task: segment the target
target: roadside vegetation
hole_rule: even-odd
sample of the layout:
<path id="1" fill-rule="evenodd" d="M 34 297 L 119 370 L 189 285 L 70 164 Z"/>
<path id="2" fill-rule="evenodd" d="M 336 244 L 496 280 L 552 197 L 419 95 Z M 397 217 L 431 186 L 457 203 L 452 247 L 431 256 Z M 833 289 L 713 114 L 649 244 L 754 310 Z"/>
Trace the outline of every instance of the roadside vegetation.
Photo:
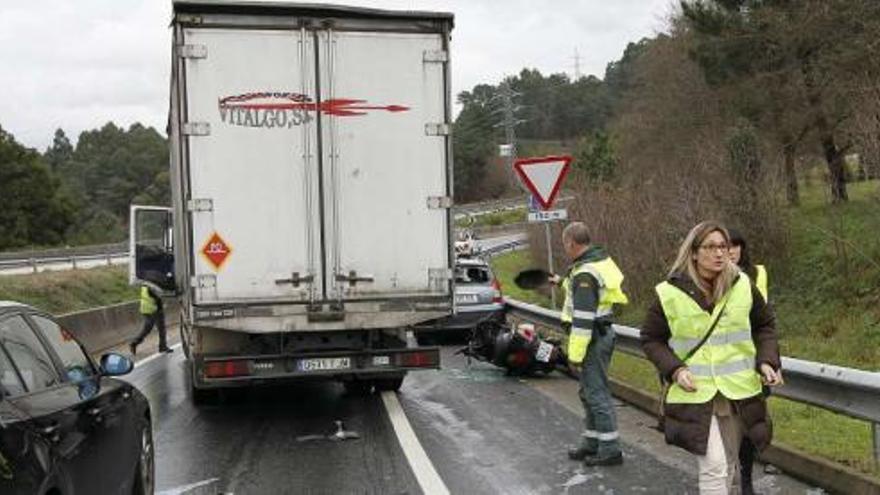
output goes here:
<path id="1" fill-rule="evenodd" d="M 101 267 L 99 268 L 71 270 L 52 272 L 45 272 L 29 275 L 0 275 L 0 300 L 9 300 L 31 305 L 55 314 L 61 314 L 129 301 L 137 299 L 137 290 L 128 284 L 128 273 L 126 267 Z"/>

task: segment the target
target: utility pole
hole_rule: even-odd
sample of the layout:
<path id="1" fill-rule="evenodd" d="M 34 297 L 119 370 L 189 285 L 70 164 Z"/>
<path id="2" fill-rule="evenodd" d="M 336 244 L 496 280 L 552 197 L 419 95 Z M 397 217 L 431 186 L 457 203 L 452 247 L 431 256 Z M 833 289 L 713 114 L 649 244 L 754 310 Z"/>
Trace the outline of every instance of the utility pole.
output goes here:
<path id="1" fill-rule="evenodd" d="M 581 61 L 581 57 L 579 54 L 577 47 L 575 47 L 573 59 L 574 59 L 574 83 L 582 78 L 581 67 L 580 65 Z"/>
<path id="2" fill-rule="evenodd" d="M 495 112 L 501 118 L 494 127 L 503 127 L 505 135 L 505 144 L 501 145 L 499 153 L 505 160 L 505 165 L 507 169 L 509 184 L 523 189 L 523 187 L 515 176 L 513 170 L 513 165 L 517 157 L 518 153 L 516 141 L 516 126 L 526 121 L 517 117 L 517 113 L 522 107 L 517 104 L 517 99 L 521 94 L 512 89 L 510 79 L 506 79 L 499 86 L 498 93 L 491 99 L 498 102 L 498 107 Z"/>

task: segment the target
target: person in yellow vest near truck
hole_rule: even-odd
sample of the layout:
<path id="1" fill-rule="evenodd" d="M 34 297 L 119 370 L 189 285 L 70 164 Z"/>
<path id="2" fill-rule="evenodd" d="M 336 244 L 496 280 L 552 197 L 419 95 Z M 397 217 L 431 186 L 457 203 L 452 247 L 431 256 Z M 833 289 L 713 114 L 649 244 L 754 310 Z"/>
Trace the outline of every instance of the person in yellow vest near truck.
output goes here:
<path id="1" fill-rule="evenodd" d="M 571 364 L 581 364 L 579 394 L 585 410 L 585 429 L 578 445 L 572 447 L 567 455 L 573 460 L 579 460 L 588 466 L 606 466 L 622 464 L 623 458 L 619 443 L 616 416 L 608 382 L 608 370 L 615 343 L 615 334 L 612 327 L 613 309 L 614 304 L 626 304 L 628 300 L 621 287 L 624 276 L 613 260 L 601 247 L 592 245 L 587 227 L 582 222 L 573 222 L 563 230 L 562 242 L 565 253 L 572 262 L 569 272 L 563 280 L 557 275 L 551 276 L 550 283 L 561 284 L 565 297 L 562 314 L 563 326 L 570 329 L 568 345 L 568 359 Z"/>
<path id="2" fill-rule="evenodd" d="M 756 265 L 752 262 L 747 242 L 742 234 L 737 230 L 729 229 L 731 244 L 729 254 L 731 262 L 736 265 L 754 281 L 757 288 L 761 293 L 765 301 L 769 302 L 768 293 L 768 280 L 766 268 L 762 265 Z M 740 447 L 739 458 L 741 474 L 741 495 L 754 495 L 753 472 L 754 463 L 758 452 L 748 436 L 744 436 Z M 764 386 L 764 394 L 769 396 L 769 389 Z"/>
<path id="3" fill-rule="evenodd" d="M 129 345 L 132 355 L 136 355 L 137 346 L 141 344 L 155 325 L 157 327 L 159 336 L 159 351 L 165 353 L 170 353 L 174 351 L 167 346 L 166 330 L 163 304 L 161 298 L 154 291 L 146 285 L 142 285 L 140 291 L 140 312 L 144 317 L 144 322 L 143 327 L 140 333 Z"/>
<path id="4" fill-rule="evenodd" d="M 738 452 L 742 436 L 746 435 L 760 451 L 770 444 L 772 432 L 762 385 L 774 386 L 782 383 L 781 366 L 774 314 L 748 275 L 740 271 L 729 259 L 730 235 L 720 223 L 703 222 L 692 229 L 681 246 L 667 280 L 655 286 L 655 301 L 650 306 L 641 333 L 642 349 L 670 386 L 664 389 L 663 424 L 667 443 L 681 447 L 697 456 L 699 490 L 701 494 L 734 494 L 739 481 Z"/>

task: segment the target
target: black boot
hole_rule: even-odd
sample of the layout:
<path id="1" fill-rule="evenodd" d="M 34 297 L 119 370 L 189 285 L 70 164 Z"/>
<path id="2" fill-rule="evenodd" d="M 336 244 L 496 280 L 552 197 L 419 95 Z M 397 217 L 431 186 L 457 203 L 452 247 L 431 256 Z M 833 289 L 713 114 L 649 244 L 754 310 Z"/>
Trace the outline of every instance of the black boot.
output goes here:
<path id="1" fill-rule="evenodd" d="M 621 452 L 617 454 L 612 456 L 606 457 L 601 457 L 597 455 L 591 455 L 584 458 L 583 461 L 584 465 L 588 467 L 595 466 L 617 466 L 623 464 L 623 456 Z"/>
<path id="2" fill-rule="evenodd" d="M 591 456 L 597 454 L 597 448 L 590 446 L 585 443 L 583 443 L 578 446 L 570 448 L 568 451 L 568 455 L 569 459 L 577 461 L 583 461 L 587 456 Z"/>

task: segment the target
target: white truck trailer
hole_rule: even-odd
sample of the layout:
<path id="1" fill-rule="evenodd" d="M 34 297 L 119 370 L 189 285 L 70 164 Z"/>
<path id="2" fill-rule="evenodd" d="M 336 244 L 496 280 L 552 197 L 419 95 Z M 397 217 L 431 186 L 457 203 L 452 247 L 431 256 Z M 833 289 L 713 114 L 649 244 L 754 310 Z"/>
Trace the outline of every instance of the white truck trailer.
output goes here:
<path id="1" fill-rule="evenodd" d="M 131 217 L 131 282 L 148 284 L 180 299 L 181 335 L 196 403 L 212 398 L 219 389 L 314 377 L 338 379 L 354 390 L 397 390 L 407 370 L 439 367 L 439 349 L 415 346 L 406 334 L 412 326 L 453 313 L 452 180 L 449 42 L 454 16 L 446 13 L 387 11 L 343 6 L 186 0 L 174 2 L 169 126 L 172 209 L 133 205 Z"/>

